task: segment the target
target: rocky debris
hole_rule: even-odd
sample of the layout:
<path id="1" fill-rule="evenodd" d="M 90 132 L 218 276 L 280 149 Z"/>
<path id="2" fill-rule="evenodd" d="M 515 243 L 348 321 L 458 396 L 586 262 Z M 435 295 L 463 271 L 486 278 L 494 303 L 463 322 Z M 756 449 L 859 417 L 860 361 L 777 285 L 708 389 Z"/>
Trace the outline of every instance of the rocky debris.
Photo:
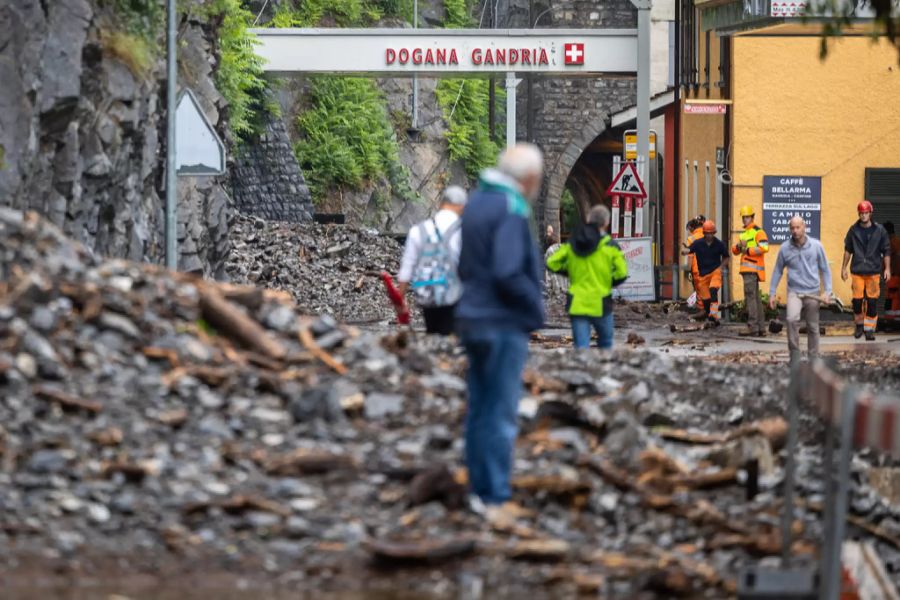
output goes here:
<path id="1" fill-rule="evenodd" d="M 398 270 L 402 247 L 394 238 L 371 231 L 347 226 L 304 225 L 265 221 L 258 218 L 236 215 L 231 226 L 234 249 L 227 266 L 228 274 L 234 281 L 290 292 L 302 311 L 314 314 L 329 315 L 345 322 L 389 322 L 395 318 L 395 313 L 386 296 L 379 275 L 383 269 L 395 275 Z M 340 332 L 325 340 L 326 345 L 340 343 Z"/>
<path id="2" fill-rule="evenodd" d="M 627 598 L 722 597 L 731 594 L 739 568 L 778 551 L 777 486 L 783 469 L 783 414 L 787 367 L 670 359 L 643 352 L 601 354 L 537 349 L 528 362 L 513 480 L 515 506 L 497 516 L 465 498 L 466 474 L 461 467 L 465 360 L 452 340 L 399 333 L 380 336 L 302 313 L 287 293 L 211 282 L 123 261 L 100 262 L 36 216 L 0 210 L 0 506 L 0 552 L 5 558 L 4 574 L 35 563 L 46 573 L 58 571 L 156 573 L 165 568 L 272 575 L 293 589 L 339 590 L 368 589 L 380 579 L 414 594 L 482 591 L 490 597 L 520 597 L 527 593 L 563 597 L 584 589 Z M 854 461 L 852 533 L 874 541 L 892 579 L 900 580 L 900 510 L 875 492 L 863 473 L 884 459 L 863 451 Z M 799 528 L 795 551 L 801 560 L 812 560 L 823 487 L 819 422 L 805 413 L 798 456 Z M 856 367 L 851 355 L 840 367 L 846 377 L 886 390 L 898 387 L 897 358 L 880 357 L 881 371 Z M 748 457 L 762 463 L 768 450 L 769 464 L 751 501 L 742 485 Z M 429 577 L 401 568 L 406 563 L 431 564 Z M 743 412 L 740 427 L 728 409 L 738 406 Z M 668 428 L 647 426 L 665 414 Z M 340 340 L 322 341 L 339 330 Z"/>

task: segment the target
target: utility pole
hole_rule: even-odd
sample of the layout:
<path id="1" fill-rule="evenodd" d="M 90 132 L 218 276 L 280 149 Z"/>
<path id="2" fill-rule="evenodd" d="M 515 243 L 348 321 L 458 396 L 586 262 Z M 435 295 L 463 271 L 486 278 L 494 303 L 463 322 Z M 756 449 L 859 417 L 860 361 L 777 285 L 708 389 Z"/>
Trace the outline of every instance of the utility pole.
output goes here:
<path id="1" fill-rule="evenodd" d="M 176 0 L 167 0 L 167 103 L 166 107 L 167 115 L 166 187 L 165 218 L 165 259 L 167 269 L 177 270 L 178 261 L 177 238 L 176 130 L 177 63 L 176 50 Z"/>
<path id="2" fill-rule="evenodd" d="M 417 74 L 413 74 L 412 87 L 412 105 L 411 128 L 413 130 L 418 130 L 418 81 Z M 418 0 L 414 0 L 414 7 L 413 28 L 418 29 Z"/>
<path id="3" fill-rule="evenodd" d="M 638 11 L 638 57 L 636 113 L 637 129 L 637 165 L 641 178 L 649 184 L 649 152 L 650 148 L 649 139 L 650 109 L 650 64 L 651 30 L 650 14 L 652 6 L 652 0 L 630 0 Z M 650 202 L 648 201 L 644 208 L 646 218 Z M 644 222 L 649 222 L 645 217 Z M 658 201 L 657 197 L 652 199 Z"/>

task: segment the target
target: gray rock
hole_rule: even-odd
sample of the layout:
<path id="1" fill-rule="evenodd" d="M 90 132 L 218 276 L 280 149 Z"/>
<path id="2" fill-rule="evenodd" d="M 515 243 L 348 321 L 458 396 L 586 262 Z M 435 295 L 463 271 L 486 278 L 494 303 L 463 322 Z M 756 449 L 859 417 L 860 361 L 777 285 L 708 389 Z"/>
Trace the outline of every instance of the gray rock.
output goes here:
<path id="1" fill-rule="evenodd" d="M 51 310 L 44 306 L 38 306 L 34 308 L 28 322 L 34 329 L 43 334 L 49 333 L 55 328 L 57 321 L 57 315 Z"/>
<path id="2" fill-rule="evenodd" d="M 402 412 L 404 398 L 401 394 L 371 393 L 365 397 L 364 413 L 367 419 L 379 419 L 398 414 Z"/>
<path id="3" fill-rule="evenodd" d="M 32 454 L 27 463 L 27 468 L 31 471 L 37 473 L 61 473 L 67 470 L 69 464 L 75 457 L 75 452 L 71 450 L 39 450 Z"/>
<path id="4" fill-rule="evenodd" d="M 140 339 L 141 333 L 137 326 L 128 318 L 112 312 L 104 311 L 100 316 L 98 320 L 101 327 L 118 332 L 127 337 L 133 339 Z"/>
<path id="5" fill-rule="evenodd" d="M 279 306 L 267 314 L 264 320 L 265 325 L 270 328 L 283 333 L 296 333 L 297 329 L 297 318 L 295 313 L 291 308 L 284 306 Z"/>
<path id="6" fill-rule="evenodd" d="M 244 518 L 250 526 L 256 529 L 271 529 L 277 526 L 281 523 L 281 517 L 272 513 L 260 511 L 249 511 Z"/>
<path id="7" fill-rule="evenodd" d="M 110 510 L 104 505 L 95 503 L 90 503 L 87 508 L 88 512 L 88 516 L 91 521 L 97 524 L 102 524 L 107 522 L 110 520 L 111 516 Z"/>
<path id="8" fill-rule="evenodd" d="M 307 519 L 297 516 L 289 517 L 285 526 L 285 533 L 290 537 L 297 538 L 308 537 L 315 531 Z"/>

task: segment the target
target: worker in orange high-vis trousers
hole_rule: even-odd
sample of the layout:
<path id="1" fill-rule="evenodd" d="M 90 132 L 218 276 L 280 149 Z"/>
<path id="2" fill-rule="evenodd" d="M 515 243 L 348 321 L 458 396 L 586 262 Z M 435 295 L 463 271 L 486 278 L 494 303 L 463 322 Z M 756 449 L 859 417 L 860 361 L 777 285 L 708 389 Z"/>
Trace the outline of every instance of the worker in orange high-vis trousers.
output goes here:
<path id="1" fill-rule="evenodd" d="M 726 245 L 715 235 L 717 231 L 715 224 L 708 219 L 702 225 L 703 238 L 692 243 L 690 247 L 682 250 L 682 254 L 686 255 L 691 254 L 696 258 L 698 269 L 698 278 L 693 282 L 699 298 L 703 301 L 704 310 L 709 326 L 716 327 L 720 323 L 719 300 L 719 293 L 722 283 L 722 268 L 729 262 L 729 254 Z"/>
<path id="2" fill-rule="evenodd" d="M 690 248 L 691 244 L 703 238 L 703 234 L 702 225 L 706 220 L 703 215 L 699 215 L 687 221 L 686 230 L 687 235 L 683 245 L 684 249 Z M 696 282 L 700 276 L 698 271 L 696 257 L 692 255 L 690 259 L 691 277 L 691 281 L 696 293 Z"/>
<path id="3" fill-rule="evenodd" d="M 858 204 L 858 221 L 849 229 L 844 242 L 845 249 L 841 274 L 842 280 L 847 281 L 848 275 L 852 277 L 852 301 L 856 327 L 854 335 L 857 339 L 865 335 L 867 341 L 874 341 L 877 324 L 877 301 L 880 295 L 880 278 L 883 274 L 886 281 L 891 280 L 890 249 L 890 242 L 888 234 L 884 227 L 872 220 L 873 206 L 869 201 L 865 200 Z"/>
<path id="4" fill-rule="evenodd" d="M 765 337 L 765 313 L 759 291 L 760 282 L 766 282 L 765 266 L 765 256 L 769 248 L 768 239 L 765 231 L 754 223 L 754 209 L 749 206 L 744 206 L 739 210 L 744 229 L 739 238 L 737 243 L 732 246 L 732 253 L 740 256 L 740 273 L 742 277 L 745 302 L 748 312 L 748 331 L 740 335 L 754 335 L 760 337 Z"/>

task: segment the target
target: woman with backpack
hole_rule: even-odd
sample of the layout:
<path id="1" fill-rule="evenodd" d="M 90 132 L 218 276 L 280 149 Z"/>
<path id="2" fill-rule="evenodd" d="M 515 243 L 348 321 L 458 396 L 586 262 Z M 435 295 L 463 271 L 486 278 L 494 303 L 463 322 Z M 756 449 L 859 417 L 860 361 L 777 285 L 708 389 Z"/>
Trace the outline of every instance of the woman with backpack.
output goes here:
<path id="1" fill-rule="evenodd" d="M 398 276 L 399 290 L 403 295 L 411 288 L 418 304 L 422 308 L 427 334 L 451 335 L 454 331 L 454 310 L 463 290 L 457 272 L 461 246 L 460 219 L 467 200 L 467 195 L 464 189 L 458 186 L 449 186 L 443 192 L 440 206 L 434 216 L 413 226 L 408 233 Z"/>

